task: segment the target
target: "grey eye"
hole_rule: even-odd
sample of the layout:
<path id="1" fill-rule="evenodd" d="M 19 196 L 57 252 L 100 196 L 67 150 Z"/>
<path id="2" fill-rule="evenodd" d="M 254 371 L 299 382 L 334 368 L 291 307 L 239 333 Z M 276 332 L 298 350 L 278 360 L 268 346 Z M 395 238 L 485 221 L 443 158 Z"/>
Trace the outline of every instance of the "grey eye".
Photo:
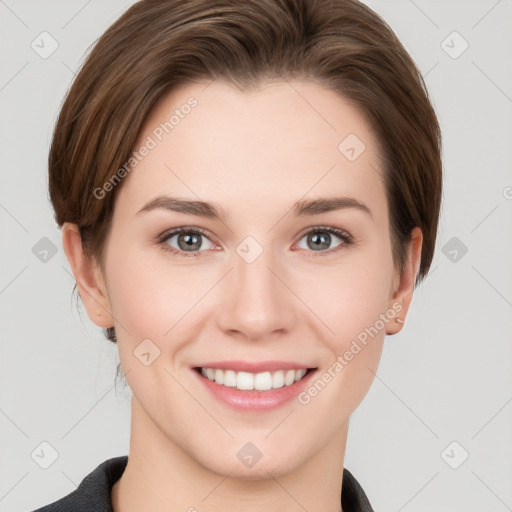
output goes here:
<path id="1" fill-rule="evenodd" d="M 198 232 L 190 230 L 192 231 L 186 231 L 170 234 L 166 241 L 167 244 L 172 246 L 175 249 L 180 250 L 186 252 L 193 252 L 198 251 L 201 249 L 210 249 L 212 246 L 212 242 L 208 240 L 206 236 Z M 170 242 L 174 239 L 177 243 L 177 247 Z M 205 248 L 204 245 L 203 240 L 207 241 Z"/>
<path id="2" fill-rule="evenodd" d="M 306 234 L 301 240 L 306 239 L 306 247 L 298 245 L 301 248 L 309 250 L 318 251 L 332 249 L 331 244 L 333 241 L 333 237 L 341 241 L 338 245 L 342 245 L 343 241 L 341 237 L 330 232 L 324 229 L 317 229 Z"/>

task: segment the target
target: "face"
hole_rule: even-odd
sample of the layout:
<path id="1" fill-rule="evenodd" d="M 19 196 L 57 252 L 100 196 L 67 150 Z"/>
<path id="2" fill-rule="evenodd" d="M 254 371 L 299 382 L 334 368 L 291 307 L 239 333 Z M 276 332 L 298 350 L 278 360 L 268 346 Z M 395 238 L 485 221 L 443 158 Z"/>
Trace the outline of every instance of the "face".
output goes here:
<path id="1" fill-rule="evenodd" d="M 385 334 L 398 331 L 394 316 L 403 318 L 409 304 L 420 246 L 416 247 L 402 277 L 395 271 L 390 242 L 388 209 L 376 138 L 361 112 L 338 94 L 314 82 L 269 82 L 257 91 L 243 92 L 216 80 L 210 84 L 187 84 L 171 92 L 158 103 L 144 124 L 136 145 L 140 158 L 125 177 L 116 200 L 113 222 L 105 247 L 103 285 L 105 296 L 97 295 L 111 315 L 101 320 L 95 317 L 97 303 L 86 307 L 98 325 L 116 327 L 121 364 L 133 394 L 133 412 L 149 437 L 161 447 L 176 446 L 200 466 L 216 472 L 249 479 L 282 474 L 329 449 L 342 444 L 350 416 L 369 389 L 380 358 Z M 197 367 L 211 368 L 210 377 L 233 379 L 243 387 L 253 374 L 270 372 L 270 381 L 279 386 L 279 369 L 288 383 L 300 377 L 289 369 L 313 369 L 297 382 L 267 391 L 240 391 L 202 376 Z M 262 453 L 264 464 L 246 465 L 241 459 L 258 452 Z M 242 374 L 215 371 L 219 367 L 245 370 Z M 210 207 L 187 205 L 190 201 L 210 203 Z M 265 387 L 268 374 L 255 380 Z M 235 364 L 263 363 L 260 367 Z"/>

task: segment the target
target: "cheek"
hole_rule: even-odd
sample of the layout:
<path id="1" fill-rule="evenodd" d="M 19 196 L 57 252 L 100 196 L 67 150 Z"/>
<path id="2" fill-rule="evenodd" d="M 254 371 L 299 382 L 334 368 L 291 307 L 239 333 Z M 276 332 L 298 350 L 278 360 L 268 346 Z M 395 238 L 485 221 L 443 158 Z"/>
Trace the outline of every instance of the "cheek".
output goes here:
<path id="1" fill-rule="evenodd" d="M 302 296 L 306 297 L 305 302 L 325 325 L 324 333 L 331 333 L 330 339 L 333 347 L 338 352 L 344 349 L 345 345 L 355 338 L 366 328 L 373 326 L 389 306 L 389 300 L 393 275 L 392 259 L 383 251 L 381 256 L 355 257 L 336 267 L 319 269 L 310 272 L 310 277 L 301 284 Z M 381 331 L 383 326 L 378 321 L 377 326 Z"/>
<path id="2" fill-rule="evenodd" d="M 211 270 L 200 271 L 189 269 L 169 262 L 162 255 L 141 251 L 119 250 L 123 257 L 115 258 L 113 253 L 109 273 L 109 293 L 110 303 L 115 320 L 120 326 L 118 339 L 122 339 L 119 349 L 132 349 L 145 338 L 153 340 L 161 350 L 165 350 L 165 344 L 173 340 L 181 339 L 184 331 L 190 332 L 192 320 L 202 313 L 201 302 L 214 280 Z"/>
<path id="3" fill-rule="evenodd" d="M 392 272 L 391 260 L 377 258 L 344 267 L 337 272 L 316 276 L 314 287 L 309 287 L 308 305 L 322 321 L 318 328 L 319 336 L 328 353 L 324 365 L 316 379 L 302 396 L 302 404 L 309 404 L 318 416 L 326 415 L 322 419 L 327 425 L 336 416 L 336 424 L 342 424 L 349 414 L 356 409 L 368 391 L 373 381 L 381 357 L 385 333 L 386 318 L 389 322 L 394 315 L 388 310 L 390 285 Z M 329 404 L 337 404 L 335 413 Z"/>
<path id="4" fill-rule="evenodd" d="M 384 240 L 377 250 L 359 254 L 352 259 L 347 258 L 347 263 L 335 270 L 317 274 L 309 287 L 308 303 L 325 325 L 320 327 L 322 334 L 322 341 L 329 348 L 331 364 L 340 363 L 330 371 L 336 375 L 334 389 L 352 389 L 351 394 L 340 393 L 346 400 L 354 400 L 354 404 L 359 402 L 367 391 L 374 377 L 370 369 L 376 371 L 382 351 L 386 325 L 394 316 L 394 310 L 391 310 L 389 301 L 393 276 L 393 263 L 389 247 Z"/>

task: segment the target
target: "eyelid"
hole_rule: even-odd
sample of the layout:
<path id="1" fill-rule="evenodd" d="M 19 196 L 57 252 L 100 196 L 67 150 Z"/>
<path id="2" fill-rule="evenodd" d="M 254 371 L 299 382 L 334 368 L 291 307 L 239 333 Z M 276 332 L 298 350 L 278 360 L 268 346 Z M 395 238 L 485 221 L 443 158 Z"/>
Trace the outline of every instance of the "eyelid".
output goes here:
<path id="1" fill-rule="evenodd" d="M 301 232 L 299 240 L 306 235 L 312 232 L 319 232 L 323 231 L 327 232 L 332 233 L 341 238 L 347 240 L 347 242 L 354 242 L 355 240 L 353 236 L 346 230 L 335 226 L 327 225 L 314 225 L 307 228 Z"/>
<path id="2" fill-rule="evenodd" d="M 163 234 L 158 235 L 157 240 L 162 241 L 167 239 L 174 235 L 179 234 L 183 232 L 188 232 L 186 233 L 192 232 L 199 233 L 210 239 L 214 238 L 206 229 L 193 226 L 179 226 L 181 227 L 171 228 L 162 233 Z"/>

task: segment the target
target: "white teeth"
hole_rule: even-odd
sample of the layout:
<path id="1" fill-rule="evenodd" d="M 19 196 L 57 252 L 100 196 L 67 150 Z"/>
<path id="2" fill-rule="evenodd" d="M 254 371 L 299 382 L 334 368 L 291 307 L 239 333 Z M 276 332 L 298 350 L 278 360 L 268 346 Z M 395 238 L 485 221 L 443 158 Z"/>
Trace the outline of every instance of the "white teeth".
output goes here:
<path id="1" fill-rule="evenodd" d="M 288 386 L 294 383 L 295 379 L 295 373 L 297 373 L 293 370 L 288 370 L 284 379 L 284 384 Z"/>
<path id="2" fill-rule="evenodd" d="M 224 384 L 224 372 L 221 370 L 220 369 L 216 369 L 215 372 L 215 379 L 213 380 L 219 384 Z M 203 373 L 204 369 L 204 367 L 202 370 Z M 207 376 L 208 378 L 208 375 L 204 375 Z"/>
<path id="3" fill-rule="evenodd" d="M 303 378 L 307 371 L 306 369 L 294 370 L 281 370 L 273 372 L 263 372 L 255 374 L 241 371 L 225 370 L 209 368 L 201 368 L 202 375 L 210 380 L 222 385 L 230 387 L 235 387 L 241 390 L 254 390 L 262 391 L 280 388 L 284 386 L 290 386 L 295 382 Z"/>
<path id="4" fill-rule="evenodd" d="M 231 387 L 235 387 L 237 384 L 237 375 L 235 371 L 231 370 L 224 371 L 223 385 Z"/>
<path id="5" fill-rule="evenodd" d="M 281 371 L 279 372 L 275 372 L 273 376 L 272 377 L 272 387 L 275 388 L 279 388 L 284 386 L 285 380 L 284 373 L 285 372 Z"/>
<path id="6" fill-rule="evenodd" d="M 255 378 L 253 374 L 245 372 L 239 372 L 235 373 L 234 371 L 228 370 L 225 372 L 227 373 L 231 371 L 235 376 L 236 374 L 234 385 L 233 383 L 232 387 L 236 387 L 241 390 L 250 390 L 254 389 L 255 382 Z M 225 385 L 228 385 L 225 381 Z"/>

